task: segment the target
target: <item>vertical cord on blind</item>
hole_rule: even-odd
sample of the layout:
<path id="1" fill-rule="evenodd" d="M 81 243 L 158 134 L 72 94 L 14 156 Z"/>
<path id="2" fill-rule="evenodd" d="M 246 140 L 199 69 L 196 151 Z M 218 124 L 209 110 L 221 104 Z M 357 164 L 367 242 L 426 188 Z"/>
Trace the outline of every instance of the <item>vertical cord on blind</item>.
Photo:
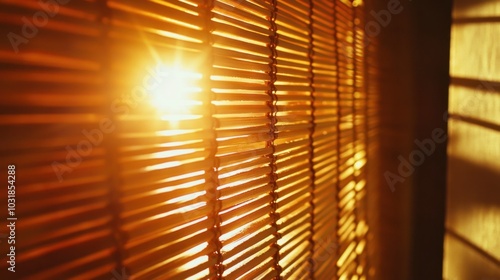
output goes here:
<path id="1" fill-rule="evenodd" d="M 362 42 L 361 43 L 364 51 L 363 55 L 363 59 L 364 84 L 364 89 L 365 93 L 364 100 L 364 124 L 363 128 L 365 132 L 363 142 L 364 140 L 366 162 L 364 166 L 365 170 L 368 170 L 368 165 L 370 164 L 369 157 L 369 135 L 370 131 L 369 120 L 368 122 L 370 112 L 369 107 L 369 100 L 370 96 L 369 83 L 367 80 L 369 76 L 369 65 L 368 60 L 370 56 L 370 51 L 367 39 L 363 29 L 361 29 L 363 33 L 361 37 Z M 360 14 L 360 25 L 361 27 L 365 26 L 366 20 L 365 15 L 369 8 L 367 4 L 362 6 L 363 9 Z M 370 258 L 366 257 L 366 269 L 370 267 Z M 370 242 L 366 242 L 365 252 L 369 252 Z M 365 177 L 366 183 L 366 187 L 368 184 L 369 174 L 366 174 Z M 369 188 L 365 187 L 368 196 L 368 192 Z"/>
<path id="2" fill-rule="evenodd" d="M 311 185 L 310 198 L 309 202 L 311 206 L 311 221 L 309 242 L 311 243 L 311 253 L 309 259 L 310 267 L 310 271 L 309 271 L 311 279 L 314 279 L 315 264 L 314 259 L 315 244 L 314 240 L 315 234 L 314 228 L 315 208 L 315 203 L 316 177 L 314 165 L 314 136 L 316 125 L 315 115 L 316 111 L 315 104 L 314 72 L 313 63 L 314 49 L 313 26 L 313 1 L 309 0 L 309 11 L 308 16 L 309 22 L 308 26 L 309 44 L 308 48 L 309 70 L 310 103 L 311 108 L 311 126 L 309 136 L 309 164 L 311 180 Z"/>
<path id="3" fill-rule="evenodd" d="M 367 108 L 368 104 L 367 101 L 368 91 L 366 86 L 367 84 L 367 55 L 368 51 L 366 47 L 363 27 L 365 21 L 364 17 L 366 9 L 366 3 L 363 3 L 354 9 L 354 13 L 356 20 L 356 26 L 354 27 L 356 31 L 356 39 L 359 56 L 362 60 L 358 60 L 359 91 L 361 95 L 358 102 L 363 105 L 358 106 L 358 110 L 362 123 L 360 123 L 357 129 L 359 134 L 358 138 L 359 144 L 364 148 L 360 149 L 363 154 L 360 180 L 362 185 L 357 189 L 360 193 L 358 214 L 359 216 L 359 222 L 364 226 L 362 232 L 359 232 L 361 245 L 362 250 L 359 255 L 359 261 L 363 271 L 361 275 L 367 275 L 368 260 L 366 252 L 367 252 L 367 233 L 369 229 L 367 223 L 366 202 L 368 197 L 367 190 L 367 184 L 368 178 L 367 167 L 368 157 L 367 159 L 368 147 L 367 139 L 368 129 L 367 125 L 368 113 Z"/>
<path id="4" fill-rule="evenodd" d="M 352 104 L 352 114 L 353 152 L 352 156 L 353 158 L 352 164 L 353 180 L 355 184 L 353 190 L 355 194 L 354 196 L 355 206 L 353 210 L 355 227 L 356 234 L 355 235 L 356 245 L 360 244 L 360 239 L 357 233 L 357 230 L 359 223 L 358 207 L 356 207 L 358 204 L 358 196 L 357 183 L 359 183 L 359 177 L 356 171 L 355 164 L 356 166 L 356 157 L 358 153 L 358 141 L 356 125 L 357 114 L 356 105 L 356 93 L 358 89 L 357 85 L 357 81 L 358 71 L 356 60 L 357 47 L 356 42 L 357 44 L 356 28 L 356 12 L 357 8 L 354 4 L 355 0 L 351 0 L 351 7 L 353 10 L 353 14 L 351 19 L 352 25 L 352 53 L 353 73 Z M 357 255 L 354 261 L 357 261 L 358 265 L 360 264 L 359 259 Z"/>
<path id="5" fill-rule="evenodd" d="M 214 115 L 216 111 L 212 102 L 214 98 L 211 82 L 211 76 L 213 65 L 213 22 L 212 20 L 213 16 L 214 0 L 205 0 L 204 4 L 205 36 L 205 49 L 204 56 L 206 68 L 203 75 L 205 91 L 203 103 L 205 104 L 206 108 L 204 115 L 204 119 L 210 120 L 211 126 L 209 133 L 209 137 L 205 138 L 207 142 L 206 146 L 209 150 L 209 160 L 212 161 L 212 166 L 206 172 L 206 187 L 207 205 L 210 212 L 207 219 L 212 220 L 209 229 L 213 234 L 212 239 L 208 242 L 208 246 L 212 246 L 213 250 L 209 256 L 209 262 L 214 264 L 210 266 L 210 274 L 213 278 L 222 279 L 223 269 L 223 263 L 221 251 L 222 245 L 220 240 L 221 232 L 221 219 L 219 213 L 222 207 L 220 199 L 218 172 L 219 163 L 216 155 L 218 148 L 216 132 L 218 125 Z"/>
<path id="6" fill-rule="evenodd" d="M 277 136 L 276 128 L 277 118 L 277 100 L 275 83 L 277 79 L 277 51 L 278 39 L 276 19 L 277 15 L 277 0 L 272 0 L 272 4 L 269 19 L 271 35 L 270 36 L 268 46 L 270 50 L 269 75 L 269 86 L 268 90 L 269 100 L 266 102 L 270 110 L 267 114 L 269 120 L 270 138 L 267 142 L 267 146 L 272 148 L 271 160 L 270 165 L 271 169 L 270 178 L 270 184 L 271 188 L 270 192 L 271 198 L 270 207 L 271 205 L 271 211 L 270 215 L 272 220 L 272 226 L 274 229 L 275 240 L 272 246 L 277 250 L 273 256 L 274 261 L 273 266 L 276 272 L 275 278 L 279 279 L 282 269 L 280 265 L 279 266 L 280 256 L 278 241 L 280 239 L 280 235 L 278 231 L 277 221 L 279 220 L 279 213 L 277 213 L 278 206 L 277 201 L 277 170 L 274 139 L 275 140 Z"/>
<path id="7" fill-rule="evenodd" d="M 339 38 L 337 28 L 337 6 L 339 0 L 335 0 L 333 3 L 333 10 L 334 32 L 334 41 L 336 44 L 335 50 L 336 72 L 336 77 L 337 115 L 337 129 L 336 127 L 337 135 L 336 147 L 337 153 L 337 157 L 336 172 L 337 176 L 336 187 L 336 201 L 338 202 L 340 199 L 339 195 L 340 187 L 340 162 L 341 164 L 340 155 L 341 155 L 340 150 L 340 139 L 341 139 L 340 135 L 341 129 L 340 125 L 341 121 L 340 101 L 340 94 L 339 90 L 340 86 L 340 80 L 339 73 L 340 69 L 339 60 L 339 44 L 338 46 Z M 336 243 L 339 239 L 338 228 L 339 216 L 340 210 L 337 203 L 336 219 L 335 223 L 337 227 L 336 232 Z M 339 255 L 340 245 L 337 248 L 337 256 Z M 337 263 L 335 263 L 335 271 L 337 274 Z"/>
<path id="8" fill-rule="evenodd" d="M 122 224 L 120 214 L 122 210 L 120 201 L 120 197 L 122 182 L 120 177 L 121 171 L 118 161 L 117 162 L 120 143 L 116 133 L 111 133 L 103 138 L 103 143 L 106 147 L 106 166 L 108 167 L 109 197 L 109 209 L 112 218 L 110 226 L 112 230 L 115 247 L 114 257 L 116 262 L 116 270 L 121 272 L 125 268 L 124 259 L 126 254 L 124 246 L 126 237 L 126 233 L 122 229 Z M 100 31 L 102 40 L 102 54 L 103 66 L 101 69 L 104 79 L 103 92 L 107 99 L 107 104 L 112 104 L 116 93 L 111 84 L 111 60 L 109 43 L 110 20 L 111 22 L 112 13 L 107 0 L 99 1 L 100 15 L 98 19 L 102 28 Z M 111 110 L 110 106 L 106 106 L 106 114 L 115 125 L 118 123 L 118 116 Z"/>

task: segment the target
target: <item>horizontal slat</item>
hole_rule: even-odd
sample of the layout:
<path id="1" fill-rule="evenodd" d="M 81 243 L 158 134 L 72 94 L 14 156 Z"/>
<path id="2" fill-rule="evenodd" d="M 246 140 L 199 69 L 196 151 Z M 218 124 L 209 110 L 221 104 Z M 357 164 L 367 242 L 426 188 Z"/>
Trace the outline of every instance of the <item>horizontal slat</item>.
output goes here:
<path id="1" fill-rule="evenodd" d="M 365 262 L 357 254 L 364 254 L 368 228 L 365 224 L 366 151 L 365 138 L 370 137 L 366 127 L 374 124 L 366 115 L 376 112 L 377 100 L 364 91 L 368 86 L 364 71 L 377 72 L 376 61 L 368 62 L 363 44 L 362 22 L 354 22 L 355 13 L 349 1 L 277 1 L 250 0 L 182 1 L 142 1 L 112 0 L 105 3 L 91 0 L 60 4 L 57 12 L 29 43 L 20 44 L 17 56 L 8 39 L 0 43 L 1 82 L 6 93 L 1 103 L 0 127 L 9 133 L 0 143 L 4 166 L 14 162 L 28 177 L 20 176 L 18 194 L 27 205 L 17 211 L 24 219 L 19 228 L 19 267 L 25 267 L 21 277 L 47 279 L 55 277 L 97 279 L 108 279 L 121 262 L 134 279 L 204 279 L 222 277 L 229 279 L 271 279 L 275 277 L 306 280 L 312 271 L 320 279 L 335 279 L 334 274 L 361 277 L 366 274 Z M 151 73 L 148 69 L 163 66 L 170 68 L 181 65 L 197 77 L 189 80 L 189 91 L 176 95 L 175 90 L 188 87 L 166 77 L 158 89 L 146 89 L 144 98 L 133 100 L 134 90 L 145 83 Z M 6 0 L 1 5 L 0 29 L 6 33 L 23 31 L 23 17 L 42 11 L 38 2 Z M 101 137 L 77 166 L 66 170 L 61 181 L 52 164 L 58 162 L 67 166 L 70 150 Z M 311 272 L 310 262 L 319 256 L 318 245 L 325 238 L 333 238 L 340 246 L 325 262 L 316 263 Z M 99 131 L 102 119 L 110 119 L 114 128 L 108 133 Z M 365 69 L 366 63 L 372 63 L 372 70 Z M 353 33 L 355 23 L 361 30 Z"/>

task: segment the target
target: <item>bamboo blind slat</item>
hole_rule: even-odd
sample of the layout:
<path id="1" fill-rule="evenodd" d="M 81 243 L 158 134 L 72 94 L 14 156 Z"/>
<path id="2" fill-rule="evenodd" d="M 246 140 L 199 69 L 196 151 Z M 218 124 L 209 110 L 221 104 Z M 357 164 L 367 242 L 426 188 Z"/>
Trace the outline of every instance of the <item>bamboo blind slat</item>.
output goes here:
<path id="1" fill-rule="evenodd" d="M 365 46 L 363 5 L 356 7 L 350 1 L 304 0 L 166 0 L 130 1 L 122 0 L 53 2 L 53 17 L 37 1 L 7 1 L 0 3 L 0 31 L 23 33 L 23 16 L 30 20 L 37 11 L 47 13 L 47 20 L 28 41 L 13 46 L 9 38 L 0 42 L 0 81 L 2 85 L 0 108 L 0 129 L 9 132 L 0 141 L 1 165 L 15 164 L 20 174 L 17 192 L 19 198 L 18 259 L 20 279 L 108 279 L 123 271 L 134 279 L 364 279 L 368 273 L 366 252 L 368 227 L 366 221 L 367 145 L 377 105 L 369 75 L 377 72 L 376 63 L 369 56 L 371 46 Z"/>

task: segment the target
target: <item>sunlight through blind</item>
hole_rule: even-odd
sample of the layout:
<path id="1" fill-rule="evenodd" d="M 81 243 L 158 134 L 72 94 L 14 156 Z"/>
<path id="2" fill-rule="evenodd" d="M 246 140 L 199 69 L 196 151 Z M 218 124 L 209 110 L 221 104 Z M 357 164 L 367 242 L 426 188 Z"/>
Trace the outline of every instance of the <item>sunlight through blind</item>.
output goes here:
<path id="1" fill-rule="evenodd" d="M 48 7 L 33 1 L 1 1 L 1 31 L 23 33 L 25 21 L 41 10 L 48 19 L 27 42 L 3 40 L 0 46 L 2 95 L 0 125 L 7 135 L 1 139 L 2 165 L 15 164 L 22 175 L 19 181 L 19 229 L 18 262 L 20 279 L 118 279 L 124 275 L 133 279 L 366 279 L 368 272 L 366 252 L 368 227 L 366 219 L 366 173 L 370 104 L 364 22 L 365 9 L 361 1 L 295 0 L 165 0 L 52 1 Z"/>

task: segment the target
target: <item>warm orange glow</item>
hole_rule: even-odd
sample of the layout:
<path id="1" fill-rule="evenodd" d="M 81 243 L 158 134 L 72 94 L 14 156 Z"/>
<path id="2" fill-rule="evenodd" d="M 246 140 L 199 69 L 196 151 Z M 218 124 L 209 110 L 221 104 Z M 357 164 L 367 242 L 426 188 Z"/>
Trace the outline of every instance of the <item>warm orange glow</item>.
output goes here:
<path id="1" fill-rule="evenodd" d="M 208 262 L 209 260 L 208 256 L 201 256 L 187 263 L 180 268 L 180 271 L 192 269 L 192 268 L 202 264 Z M 206 269 L 194 275 L 187 278 L 185 279 L 189 280 L 193 280 L 206 278 L 210 270 Z M 196 247 L 192 249 L 194 249 L 201 246 L 201 247 L 205 248 L 206 247 L 208 243 L 206 242 Z"/>
<path id="2" fill-rule="evenodd" d="M 162 75 L 162 81 L 151 93 L 151 104 L 158 110 L 162 120 L 170 121 L 172 125 L 177 126 L 179 121 L 184 120 L 197 119 L 202 117 L 192 112 L 193 107 L 201 105 L 201 101 L 197 100 L 195 96 L 201 92 L 201 87 L 197 86 L 202 76 L 200 73 L 189 71 L 177 65 L 168 67 L 160 64 L 159 68 Z"/>

